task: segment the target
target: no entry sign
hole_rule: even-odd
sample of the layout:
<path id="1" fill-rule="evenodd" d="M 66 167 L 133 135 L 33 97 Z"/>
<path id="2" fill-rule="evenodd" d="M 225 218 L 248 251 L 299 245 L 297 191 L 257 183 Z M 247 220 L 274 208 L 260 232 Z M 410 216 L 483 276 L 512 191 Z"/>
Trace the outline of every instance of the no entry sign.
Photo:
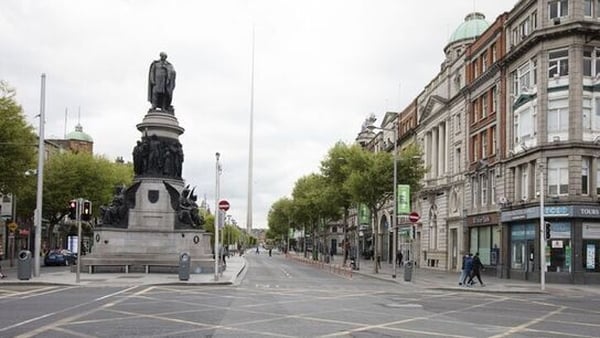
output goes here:
<path id="1" fill-rule="evenodd" d="M 409 220 L 413 223 L 415 223 L 419 221 L 420 219 L 420 215 L 416 212 L 411 212 L 409 215 Z"/>
<path id="2" fill-rule="evenodd" d="M 223 211 L 228 211 L 230 207 L 230 205 L 228 201 L 226 200 L 221 200 L 218 205 L 219 209 Z"/>

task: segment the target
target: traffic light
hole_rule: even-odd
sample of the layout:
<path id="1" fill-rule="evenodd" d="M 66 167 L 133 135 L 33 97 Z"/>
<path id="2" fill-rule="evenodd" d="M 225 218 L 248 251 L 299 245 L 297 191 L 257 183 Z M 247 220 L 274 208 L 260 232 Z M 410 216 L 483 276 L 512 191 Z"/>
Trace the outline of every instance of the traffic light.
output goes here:
<path id="1" fill-rule="evenodd" d="M 83 207 L 81 215 L 81 219 L 84 221 L 90 221 L 92 218 L 92 205 L 91 201 L 87 200 L 86 200 L 84 201 L 83 202 Z"/>
<path id="2" fill-rule="evenodd" d="M 77 200 L 72 200 L 69 202 L 68 211 L 69 212 L 68 215 L 69 219 L 74 220 L 76 219 L 77 215 L 77 207 L 78 205 Z"/>
<path id="3" fill-rule="evenodd" d="M 545 239 L 548 240 L 551 238 L 551 223 L 549 222 L 545 222 Z"/>

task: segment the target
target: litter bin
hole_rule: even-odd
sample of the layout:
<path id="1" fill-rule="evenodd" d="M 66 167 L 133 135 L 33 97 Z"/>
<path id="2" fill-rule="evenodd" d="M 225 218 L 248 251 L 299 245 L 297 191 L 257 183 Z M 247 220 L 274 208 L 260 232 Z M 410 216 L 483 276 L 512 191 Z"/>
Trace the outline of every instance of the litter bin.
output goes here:
<path id="1" fill-rule="evenodd" d="M 411 281 L 412 277 L 413 263 L 412 261 L 406 261 L 404 265 L 404 281 Z"/>
<path id="2" fill-rule="evenodd" d="M 18 268 L 17 275 L 19 280 L 27 280 L 31 279 L 32 269 L 31 257 L 32 255 L 30 251 L 26 250 L 21 250 L 18 254 Z"/>
<path id="3" fill-rule="evenodd" d="M 179 280 L 184 281 L 185 281 L 189 280 L 190 274 L 190 264 L 191 259 L 189 253 L 185 252 L 180 254 L 179 261 Z"/>

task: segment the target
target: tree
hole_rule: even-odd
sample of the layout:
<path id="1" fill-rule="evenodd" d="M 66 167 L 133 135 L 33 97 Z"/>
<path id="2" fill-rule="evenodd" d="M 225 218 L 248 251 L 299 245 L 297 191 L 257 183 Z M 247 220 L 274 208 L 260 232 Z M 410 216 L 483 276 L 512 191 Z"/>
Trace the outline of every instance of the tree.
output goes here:
<path id="1" fill-rule="evenodd" d="M 0 80 L 0 174 L 0 193 L 6 194 L 19 192 L 20 188 L 27 183 L 28 179 L 24 173 L 36 167 L 35 162 L 37 137 L 32 126 L 27 124 L 22 108 L 14 99 L 15 93 L 14 89 L 10 88 L 6 82 Z"/>
<path id="2" fill-rule="evenodd" d="M 287 197 L 283 197 L 278 200 L 272 205 L 268 214 L 268 226 L 267 237 L 273 239 L 288 238 L 289 242 L 289 232 L 292 224 L 293 216 L 293 201 Z"/>
<path id="3" fill-rule="evenodd" d="M 314 245 L 317 239 L 317 234 L 323 234 L 325 225 L 330 220 L 335 220 L 340 218 L 340 210 L 334 202 L 336 192 L 334 188 L 326 184 L 323 176 L 315 173 L 300 178 L 296 183 L 292 194 L 294 203 L 293 219 L 304 226 L 306 235 L 307 231 L 312 233 L 313 241 L 313 259 L 318 259 L 317 251 Z"/>
<path id="4" fill-rule="evenodd" d="M 133 171 L 131 165 L 111 162 L 104 157 L 81 153 L 77 154 L 68 152 L 51 155 L 45 164 L 44 176 L 42 217 L 48 224 L 48 244 L 54 245 L 51 235 L 55 226 L 60 224 L 67 212 L 67 204 L 70 199 L 81 198 L 92 201 L 94 215 L 99 216 L 99 205 L 108 205 L 114 195 L 115 187 L 119 185 L 129 185 L 133 177 Z M 27 191 L 23 195 L 20 206 L 28 210 L 31 217 L 35 206 L 35 180 L 30 180 Z M 62 230 L 67 232 L 69 227 Z"/>
<path id="5" fill-rule="evenodd" d="M 349 164 L 354 162 L 359 158 L 360 154 L 363 150 L 357 146 L 349 146 L 342 142 L 338 142 L 330 149 L 326 158 L 321 163 L 321 172 L 329 186 L 338 191 L 334 196 L 334 203 L 340 207 L 343 211 L 344 247 L 344 265 L 348 255 L 348 223 L 349 211 L 354 203 L 354 199 L 345 182 L 347 181 L 352 169 Z"/>
<path id="6" fill-rule="evenodd" d="M 378 226 L 374 223 L 377 213 L 384 207 L 386 202 L 392 197 L 393 191 L 393 159 L 392 154 L 385 152 L 379 152 L 375 153 L 364 150 L 349 163 L 351 170 L 345 183 L 346 187 L 356 202 L 365 204 L 371 212 L 371 224 L 373 225 L 374 243 L 374 255 L 376 260 L 381 258 L 381 250 L 379 242 L 379 237 Z M 375 273 L 378 273 L 378 264 L 374 264 Z"/>

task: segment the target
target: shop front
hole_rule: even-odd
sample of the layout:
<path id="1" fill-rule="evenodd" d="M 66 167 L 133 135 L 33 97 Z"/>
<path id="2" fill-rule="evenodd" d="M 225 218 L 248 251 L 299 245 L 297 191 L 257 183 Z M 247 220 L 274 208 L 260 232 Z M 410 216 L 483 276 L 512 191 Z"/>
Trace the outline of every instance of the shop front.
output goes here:
<path id="1" fill-rule="evenodd" d="M 491 274 L 498 275 L 500 261 L 501 245 L 501 232 L 499 224 L 499 212 L 490 213 L 467 216 L 468 246 L 468 252 L 473 254 L 478 253 L 482 263 Z"/>
<path id="2" fill-rule="evenodd" d="M 600 284 L 600 269 L 598 261 L 600 246 L 600 207 L 581 205 L 555 205 L 544 207 L 544 218 L 550 227 L 550 234 L 543 240 L 544 246 L 546 281 L 552 283 Z M 515 210 L 503 211 L 500 218 L 507 235 L 502 246 L 507 248 L 503 257 L 508 264 L 504 269 L 504 275 L 508 278 L 535 281 L 540 281 L 540 238 L 542 234 L 540 220 L 540 207 L 532 207 Z"/>

